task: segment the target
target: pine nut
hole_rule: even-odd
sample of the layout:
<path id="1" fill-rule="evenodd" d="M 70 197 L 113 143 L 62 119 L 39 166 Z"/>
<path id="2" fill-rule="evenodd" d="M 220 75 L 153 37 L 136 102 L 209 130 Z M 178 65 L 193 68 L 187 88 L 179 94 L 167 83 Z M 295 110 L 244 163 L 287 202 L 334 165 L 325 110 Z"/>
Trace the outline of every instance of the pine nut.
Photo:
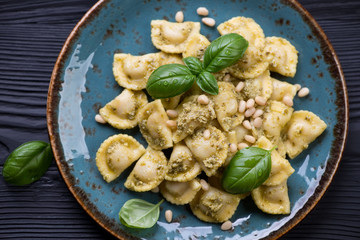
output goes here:
<path id="1" fill-rule="evenodd" d="M 254 107 L 255 102 L 254 99 L 250 99 L 252 98 L 248 99 L 248 101 L 246 103 L 246 108 L 249 108 L 247 109 Z"/>
<path id="2" fill-rule="evenodd" d="M 263 120 L 259 117 L 258 117 L 254 119 L 253 124 L 255 128 L 260 128 L 262 126 L 262 122 Z"/>
<path id="3" fill-rule="evenodd" d="M 176 118 L 178 116 L 178 112 L 175 110 L 167 110 L 166 112 L 168 116 L 168 117 L 172 118 Z"/>
<path id="4" fill-rule="evenodd" d="M 221 225 L 221 230 L 226 231 L 232 229 L 232 222 L 228 220 Z"/>
<path id="5" fill-rule="evenodd" d="M 249 135 L 245 135 L 244 139 L 248 142 L 251 143 L 255 143 L 256 140 L 253 136 Z"/>
<path id="6" fill-rule="evenodd" d="M 282 100 L 283 103 L 288 106 L 291 107 L 293 106 L 293 101 L 291 97 L 287 95 L 285 95 Z"/>
<path id="7" fill-rule="evenodd" d="M 206 140 L 210 139 L 210 136 L 211 134 L 209 129 L 206 129 L 203 134 L 203 135 Z"/>
<path id="8" fill-rule="evenodd" d="M 305 87 L 303 88 L 301 88 L 298 93 L 299 98 L 300 97 L 304 97 L 307 96 L 310 92 L 309 88 Z"/>
<path id="9" fill-rule="evenodd" d="M 244 82 L 240 81 L 237 85 L 235 89 L 237 91 L 235 92 L 240 92 L 244 87 L 245 86 Z"/>
<path id="10" fill-rule="evenodd" d="M 95 121 L 99 123 L 104 124 L 106 123 L 106 121 L 100 114 L 96 114 L 95 119 Z"/>
<path id="11" fill-rule="evenodd" d="M 230 152 L 232 152 L 232 153 L 237 151 L 237 148 L 236 144 L 233 143 L 229 145 L 231 146 L 228 148 L 230 148 Z"/>
<path id="12" fill-rule="evenodd" d="M 239 143 L 238 146 L 239 151 L 240 150 L 244 148 L 249 147 L 248 144 L 244 143 Z"/>
<path id="13" fill-rule="evenodd" d="M 203 179 L 201 179 L 200 182 L 201 186 L 204 191 L 208 191 L 209 190 L 209 186 L 207 182 Z"/>
<path id="14" fill-rule="evenodd" d="M 166 221 L 170 223 L 172 221 L 173 213 L 171 210 L 166 210 L 165 213 L 165 217 Z"/>
<path id="15" fill-rule="evenodd" d="M 156 188 L 151 189 L 151 192 L 156 193 L 160 192 L 159 191 L 159 187 L 154 187 Z"/>
<path id="16" fill-rule="evenodd" d="M 223 81 L 228 82 L 230 82 L 230 76 L 231 78 L 230 74 L 225 74 L 224 79 L 223 77 Z"/>
<path id="17" fill-rule="evenodd" d="M 244 115 L 246 116 L 244 117 L 250 117 L 255 113 L 256 109 L 253 107 L 251 108 L 250 108 L 246 110 Z"/>
<path id="18" fill-rule="evenodd" d="M 301 85 L 299 84 L 294 84 L 294 85 L 296 89 L 296 91 L 299 91 L 301 89 Z"/>
<path id="19" fill-rule="evenodd" d="M 199 103 L 205 105 L 207 105 L 209 102 L 209 98 L 205 95 L 200 95 L 197 100 L 198 102 Z"/>
<path id="20" fill-rule="evenodd" d="M 266 103 L 266 99 L 265 98 L 260 96 L 256 96 L 255 98 L 255 102 L 259 105 L 264 106 Z"/>
<path id="21" fill-rule="evenodd" d="M 245 128 L 249 130 L 253 129 L 252 128 L 252 127 L 249 121 L 248 120 L 244 120 L 246 121 L 242 121 L 244 122 L 242 123 Z"/>
<path id="22" fill-rule="evenodd" d="M 167 126 L 171 128 L 176 128 L 177 126 L 177 122 L 174 120 L 167 120 L 166 123 Z"/>
<path id="23" fill-rule="evenodd" d="M 246 108 L 246 102 L 243 100 L 242 99 L 239 103 L 239 111 L 240 113 L 244 113 L 244 112 Z"/>
<path id="24" fill-rule="evenodd" d="M 263 113 L 263 110 L 259 109 L 257 109 L 253 115 L 252 117 L 254 118 L 261 117 L 259 116 L 263 115 L 264 111 Z"/>
<path id="25" fill-rule="evenodd" d="M 176 22 L 181 23 L 184 21 L 184 15 L 182 11 L 178 11 L 175 16 L 175 18 Z"/>
<path id="26" fill-rule="evenodd" d="M 202 22 L 206 25 L 212 27 L 214 26 L 216 22 L 215 21 L 213 18 L 205 17 L 206 18 L 202 18 Z"/>
<path id="27" fill-rule="evenodd" d="M 198 9 L 197 7 L 197 14 L 203 16 L 208 16 L 209 12 L 207 8 L 203 7 L 199 7 Z"/>

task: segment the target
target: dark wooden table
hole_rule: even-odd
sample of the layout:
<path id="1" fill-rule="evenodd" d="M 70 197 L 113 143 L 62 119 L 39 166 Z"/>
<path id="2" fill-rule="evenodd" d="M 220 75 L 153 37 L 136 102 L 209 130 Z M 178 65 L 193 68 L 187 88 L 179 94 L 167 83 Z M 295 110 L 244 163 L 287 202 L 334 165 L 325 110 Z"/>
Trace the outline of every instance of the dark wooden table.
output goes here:
<path id="1" fill-rule="evenodd" d="M 9 153 L 23 142 L 34 140 L 48 141 L 46 122 L 46 103 L 48 86 L 53 66 L 64 41 L 77 22 L 96 1 L 92 0 L 0 0 L 0 171 Z M 360 76 L 360 0 L 300 0 L 306 9 L 315 17 L 330 39 L 340 59 L 345 75 L 349 93 L 350 109 L 350 130 L 346 149 L 338 171 L 329 189 L 313 211 L 299 224 L 282 238 L 285 239 L 360 239 Z M 46 174 L 37 182 L 29 186 L 23 187 L 8 186 L 0 176 L 0 239 L 114 239 L 94 222 L 84 211 L 69 192 L 59 173 L 54 162 Z"/>

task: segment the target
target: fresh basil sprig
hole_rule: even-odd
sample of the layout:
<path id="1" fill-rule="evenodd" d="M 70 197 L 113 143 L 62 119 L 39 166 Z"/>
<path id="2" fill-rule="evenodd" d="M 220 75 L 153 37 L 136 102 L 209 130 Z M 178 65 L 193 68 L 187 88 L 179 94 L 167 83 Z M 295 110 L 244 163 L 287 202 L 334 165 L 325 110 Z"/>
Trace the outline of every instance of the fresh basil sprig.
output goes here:
<path id="1" fill-rule="evenodd" d="M 271 150 L 266 150 L 261 148 L 255 147 L 249 147 L 239 150 L 234 156 L 225 170 L 222 180 L 222 186 L 224 190 L 230 193 L 235 194 L 245 193 L 250 191 L 260 186 L 269 177 L 271 169 Z"/>
<path id="2" fill-rule="evenodd" d="M 203 64 L 199 59 L 192 57 L 188 57 L 183 59 L 186 66 L 179 64 L 169 64 L 161 66 L 152 73 L 148 80 L 146 88 L 151 97 L 156 99 L 174 97 L 190 89 L 194 82 L 195 81 L 204 92 L 214 95 L 218 94 L 218 87 L 216 79 L 211 73 L 217 72 L 237 62 L 242 57 L 248 46 L 248 41 L 238 34 L 234 33 L 230 33 L 222 36 L 212 42 L 205 51 Z"/>
<path id="3" fill-rule="evenodd" d="M 51 164 L 53 158 L 53 154 L 51 149 L 50 144 L 40 141 L 31 141 L 21 145 L 12 152 L 9 156 L 5 162 L 3 167 L 2 174 L 6 182 L 11 183 L 9 184 L 20 186 L 29 184 L 37 180 L 42 176 L 43 176 Z"/>
<path id="4" fill-rule="evenodd" d="M 140 199 L 130 199 L 123 205 L 119 213 L 119 218 L 121 223 L 126 226 L 130 228 L 139 228 L 143 229 L 146 228 L 150 228 L 155 225 L 159 217 L 160 210 L 159 209 L 160 204 L 164 201 L 163 199 L 158 203 L 156 205 Z"/>

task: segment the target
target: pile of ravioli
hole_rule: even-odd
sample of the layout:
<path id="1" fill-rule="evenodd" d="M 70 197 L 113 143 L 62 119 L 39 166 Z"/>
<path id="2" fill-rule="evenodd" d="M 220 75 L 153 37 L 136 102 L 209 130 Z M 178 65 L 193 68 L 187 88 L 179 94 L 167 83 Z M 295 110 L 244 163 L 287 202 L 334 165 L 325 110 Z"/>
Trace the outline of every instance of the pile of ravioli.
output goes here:
<path id="1" fill-rule="evenodd" d="M 220 34 L 237 33 L 247 39 L 249 46 L 243 58 L 233 65 L 215 74 L 219 88 L 219 94 L 215 96 L 206 94 L 210 101 L 205 105 L 197 102 L 198 95 L 205 94 L 195 84 L 190 90 L 179 96 L 148 102 L 147 96 L 144 92 L 148 78 L 155 69 L 164 64 L 175 63 L 183 64 L 182 58 L 191 56 L 202 59 L 205 51 L 210 42 L 206 37 L 200 34 L 200 23 L 196 22 L 173 23 L 163 20 L 155 20 L 151 22 L 151 36 L 154 46 L 162 51 L 141 56 L 120 53 L 114 55 L 113 70 L 114 76 L 119 85 L 124 88 L 120 95 L 100 109 L 100 114 L 107 123 L 118 129 L 128 129 L 137 126 L 148 144 L 146 150 L 134 137 L 124 134 L 113 135 L 102 143 L 96 155 L 96 164 L 105 181 L 110 182 L 119 177 L 121 173 L 136 161 L 135 165 L 124 184 L 127 189 L 138 192 L 143 192 L 158 189 L 166 200 L 177 205 L 189 204 L 194 215 L 205 222 L 223 222 L 231 218 L 238 206 L 240 200 L 250 195 L 259 209 L 270 214 L 290 214 L 290 203 L 288 195 L 287 179 L 294 171 L 286 157 L 294 158 L 300 153 L 326 129 L 326 123 L 313 113 L 308 111 L 297 111 L 281 102 L 284 96 L 294 97 L 298 89 L 292 84 L 278 80 L 270 76 L 270 71 L 289 77 L 294 77 L 298 60 L 297 51 L 293 45 L 285 39 L 278 37 L 265 37 L 262 28 L 251 18 L 235 17 L 221 24 L 217 28 Z M 221 186 L 221 179 L 224 168 L 235 153 L 230 151 L 229 145 L 242 143 L 267 149 L 278 148 L 272 152 L 272 166 L 270 176 L 261 186 L 246 194 L 233 195 L 224 191 Z M 239 101 L 246 100 L 260 96 L 268 100 L 265 105 L 255 107 L 264 111 L 262 127 L 255 128 L 251 117 L 246 117 L 238 111 Z M 172 130 L 166 123 L 169 119 L 166 110 L 170 109 L 177 111 L 178 116 L 169 120 L 175 120 L 178 126 Z M 203 171 L 206 175 L 209 188 L 203 188 L 198 177 Z M 252 135 L 257 139 L 255 143 L 246 142 L 244 135 Z M 244 128 L 242 124 L 243 120 L 249 120 L 252 126 L 251 130 Z M 240 81 L 244 82 L 244 87 L 239 93 L 234 89 Z M 171 157 L 167 159 L 162 150 L 172 148 Z M 210 136 L 204 137 L 205 130 L 210 131 Z M 230 74 L 231 78 L 224 81 L 224 76 Z"/>

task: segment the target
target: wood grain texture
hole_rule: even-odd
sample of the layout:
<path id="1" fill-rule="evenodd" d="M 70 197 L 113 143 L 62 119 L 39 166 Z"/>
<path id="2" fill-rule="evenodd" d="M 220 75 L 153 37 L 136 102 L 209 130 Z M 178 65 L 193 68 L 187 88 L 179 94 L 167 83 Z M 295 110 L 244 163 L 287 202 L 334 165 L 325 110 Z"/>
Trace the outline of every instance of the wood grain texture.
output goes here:
<path id="1" fill-rule="evenodd" d="M 64 41 L 77 22 L 96 1 L 82 0 L 65 0 L 61 1 L 41 0 L 0 0 L 0 171 L 8 154 L 20 144 L 34 139 L 48 141 L 46 125 L 46 101 L 48 86 L 53 66 Z M 358 137 L 360 133 L 360 81 L 359 77 L 360 57 L 360 0 L 300 0 L 306 9 L 314 16 L 330 39 L 339 57 L 344 71 L 349 92 L 350 110 L 350 132 L 346 150 L 341 165 L 328 191 L 313 211 L 298 225 L 283 237 L 283 239 L 360 239 L 360 151 Z M 34 184 L 24 187 L 8 186 L 0 176 L 0 239 L 113 239 L 88 216 L 77 203 L 66 187 L 54 163 L 44 177 Z"/>

